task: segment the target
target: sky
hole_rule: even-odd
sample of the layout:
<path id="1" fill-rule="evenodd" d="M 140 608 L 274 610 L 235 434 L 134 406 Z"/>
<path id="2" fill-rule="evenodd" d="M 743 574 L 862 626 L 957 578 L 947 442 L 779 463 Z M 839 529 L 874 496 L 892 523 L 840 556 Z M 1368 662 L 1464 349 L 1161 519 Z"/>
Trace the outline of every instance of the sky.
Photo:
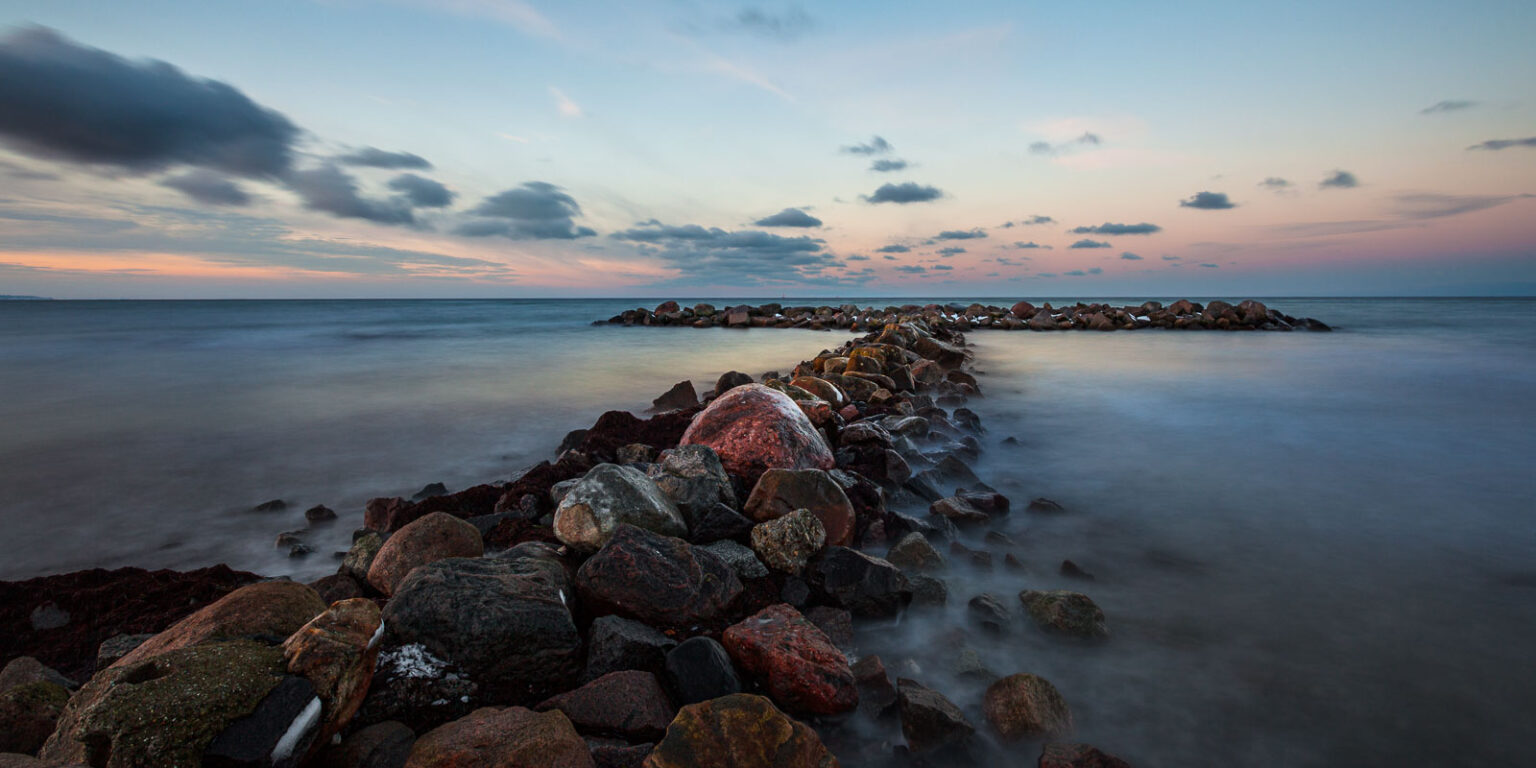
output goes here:
<path id="1" fill-rule="evenodd" d="M 846 3 L 550 2 L 543 0 L 138 0 L 132 3 L 0 0 L 0 293 L 63 298 L 1057 296 L 1536 295 L 1536 2 L 1514 2 Z"/>

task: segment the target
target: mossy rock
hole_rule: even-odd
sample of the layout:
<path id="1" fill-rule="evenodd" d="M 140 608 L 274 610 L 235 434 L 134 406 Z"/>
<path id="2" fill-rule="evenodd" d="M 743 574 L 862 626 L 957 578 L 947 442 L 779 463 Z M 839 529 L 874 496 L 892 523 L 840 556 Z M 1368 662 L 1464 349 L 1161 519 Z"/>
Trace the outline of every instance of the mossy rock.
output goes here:
<path id="1" fill-rule="evenodd" d="M 250 641 L 241 640 L 203 644 L 174 650 L 142 662 L 110 668 L 96 675 L 70 702 L 40 755 L 45 762 L 86 764 L 100 768 L 127 768 L 152 765 L 162 768 L 199 768 L 205 747 L 231 723 L 253 712 L 284 675 L 283 650 Z"/>
<path id="2" fill-rule="evenodd" d="M 1065 590 L 1040 591 L 1027 590 L 1018 594 L 1021 602 L 1031 617 L 1046 630 L 1088 639 L 1104 639 L 1109 633 L 1104 613 L 1090 598 L 1083 594 Z"/>
<path id="3" fill-rule="evenodd" d="M 35 754 L 55 728 L 56 723 L 69 699 L 69 691 L 62 686 L 52 681 L 37 681 L 14 687 L 0 695 L 0 753 L 16 753 Z"/>

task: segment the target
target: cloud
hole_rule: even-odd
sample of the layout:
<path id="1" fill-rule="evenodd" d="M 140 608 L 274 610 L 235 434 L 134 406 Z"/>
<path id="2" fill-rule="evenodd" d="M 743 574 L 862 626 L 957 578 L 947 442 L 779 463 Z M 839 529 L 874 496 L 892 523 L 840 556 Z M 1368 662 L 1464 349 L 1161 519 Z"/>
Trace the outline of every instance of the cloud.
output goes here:
<path id="1" fill-rule="evenodd" d="M 891 255 L 885 255 L 883 258 L 888 261 L 896 261 L 898 257 Z"/>
<path id="2" fill-rule="evenodd" d="M 1226 193 L 1218 193 L 1206 191 L 1202 191 L 1179 203 L 1181 207 L 1209 210 L 1229 209 L 1236 207 L 1230 200 Z"/>
<path id="3" fill-rule="evenodd" d="M 880 253 L 903 253 L 910 252 L 911 248 L 908 246 L 897 244 L 890 244 L 877 249 L 875 250 Z"/>
<path id="4" fill-rule="evenodd" d="M 1055 223 L 1056 221 L 1053 217 L 1041 215 L 1033 215 L 1019 222 L 1021 225 L 1038 225 Z"/>
<path id="5" fill-rule="evenodd" d="M 1062 273 L 1062 274 L 1068 276 L 1086 276 L 1086 272 L 1082 270 L 1070 270 Z"/>
<path id="6" fill-rule="evenodd" d="M 766 38 L 789 42 L 797 40 L 815 27 L 813 19 L 800 8 L 791 6 L 781 13 L 773 13 L 754 7 L 744 8 L 727 24 L 727 28 L 745 31 Z"/>
<path id="7" fill-rule="evenodd" d="M 1137 254 L 1130 252 L 1123 252 L 1120 256 L 1121 260 L 1134 261 L 1139 261 L 1143 260 L 1143 257 Z"/>
<path id="8" fill-rule="evenodd" d="M 870 171 L 881 172 L 891 172 L 903 170 L 908 167 L 907 161 L 899 159 L 877 159 L 870 166 Z"/>
<path id="9" fill-rule="evenodd" d="M 442 208 L 450 205 L 456 195 L 439 182 L 413 174 L 406 173 L 398 176 L 388 182 L 389 188 L 402 194 L 413 207 Z"/>
<path id="10" fill-rule="evenodd" d="M 962 240 L 986 238 L 988 236 L 986 232 L 979 228 L 968 230 L 949 230 L 943 231 L 937 235 L 937 240 Z"/>
<path id="11" fill-rule="evenodd" d="M 328 163 L 313 169 L 291 171 L 284 179 L 288 188 L 299 195 L 308 209 L 329 213 L 340 218 L 357 218 L 385 224 L 413 225 L 417 223 L 410 205 L 406 199 L 377 200 L 364 197 L 359 193 L 356 179 L 333 164 Z"/>
<path id="12" fill-rule="evenodd" d="M 758 220 L 753 223 L 757 226 L 774 227 L 819 227 L 823 224 L 822 220 L 814 217 L 797 208 L 785 208 L 780 212 Z"/>
<path id="13" fill-rule="evenodd" d="M 952 271 L 953 269 L 952 265 L 942 264 L 932 265 L 931 269 L 934 271 Z"/>
<path id="14" fill-rule="evenodd" d="M 1179 261 L 1183 258 L 1179 256 L 1167 255 L 1166 254 L 1160 257 L 1165 262 Z"/>
<path id="15" fill-rule="evenodd" d="M 909 274 L 921 274 L 926 272 L 926 268 L 920 265 L 902 265 L 895 268 L 897 272 Z"/>
<path id="16" fill-rule="evenodd" d="M 918 184 L 913 182 L 904 182 L 900 184 L 885 184 L 880 187 L 872 194 L 863 198 L 871 204 L 890 203 L 902 204 L 933 201 L 942 197 L 944 193 L 936 187 Z"/>
<path id="17" fill-rule="evenodd" d="M 950 258 L 956 255 L 966 253 L 967 249 L 957 246 L 953 246 L 937 250 L 937 253 L 944 258 Z"/>
<path id="18" fill-rule="evenodd" d="M 113 166 L 133 172 L 151 172 L 182 163 L 249 178 L 277 178 L 289 170 L 299 129 L 280 113 L 260 106 L 235 88 L 222 82 L 192 77 L 162 61 L 135 62 L 99 49 L 79 45 L 44 27 L 30 27 L 0 37 L 0 141 L 26 155 L 86 164 Z"/>
<path id="19" fill-rule="evenodd" d="M 870 155 L 885 154 L 894 150 L 893 145 L 883 138 L 877 135 L 866 143 L 840 147 L 842 153 L 860 155 Z"/>
<path id="20" fill-rule="evenodd" d="M 1162 231 L 1161 226 L 1144 222 L 1137 224 L 1106 223 L 1096 226 L 1080 226 L 1071 230 L 1070 233 L 1077 234 L 1119 235 L 1141 235 L 1150 234 Z"/>
<path id="21" fill-rule="evenodd" d="M 844 260 L 853 262 L 864 261 L 869 261 L 870 257 L 862 255 L 850 255 L 844 257 Z"/>
<path id="22" fill-rule="evenodd" d="M 1277 177 L 1268 177 L 1259 182 L 1257 186 L 1276 191 L 1283 190 L 1293 186 L 1291 182 L 1283 178 Z"/>
<path id="23" fill-rule="evenodd" d="M 1054 145 L 1044 141 L 1038 141 L 1031 143 L 1028 147 L 1029 152 L 1037 155 L 1056 156 L 1084 146 L 1098 146 L 1103 144 L 1102 138 L 1094 133 L 1086 131 L 1074 139 Z"/>
<path id="24" fill-rule="evenodd" d="M 487 219 L 463 223 L 455 230 L 456 234 L 474 237 L 500 235 L 515 239 L 573 239 L 596 235 L 595 231 L 587 227 L 575 225 L 574 218 L 583 215 L 579 204 L 559 187 L 546 182 L 532 181 L 484 199 L 470 213 Z"/>
<path id="25" fill-rule="evenodd" d="M 1536 198 L 1534 194 L 1484 196 L 1474 195 L 1414 194 L 1405 194 L 1394 197 L 1397 204 L 1396 215 L 1407 219 L 1420 220 L 1446 217 L 1488 209 L 1522 198 Z"/>
<path id="26" fill-rule="evenodd" d="M 162 179 L 159 183 L 163 186 L 179 191 L 195 201 L 209 205 L 245 206 L 251 202 L 251 196 L 237 184 L 219 173 L 203 169 L 195 169 L 180 175 Z"/>
<path id="27" fill-rule="evenodd" d="M 824 249 L 825 240 L 806 236 L 787 236 L 756 230 L 727 230 L 693 224 L 667 225 L 653 219 L 610 235 L 614 239 L 636 244 L 644 255 L 653 256 L 682 271 L 693 281 L 718 282 L 724 281 L 747 285 L 780 285 L 813 282 L 829 285 L 843 285 L 866 281 L 870 275 L 861 272 L 837 278 L 823 274 L 824 270 L 843 268 L 845 263 Z"/>
<path id="28" fill-rule="evenodd" d="M 1069 248 L 1074 249 L 1087 249 L 1110 248 L 1111 244 L 1107 242 L 1097 241 L 1089 239 L 1081 239 L 1070 245 Z"/>
<path id="29" fill-rule="evenodd" d="M 1212 263 L 1201 263 L 1197 266 L 1204 268 L 1219 268 L 1219 265 Z"/>
<path id="30" fill-rule="evenodd" d="M 62 177 L 52 173 L 40 171 L 0 159 L 0 169 L 6 177 L 21 180 L 30 180 L 51 181 L 58 180 Z"/>
<path id="31" fill-rule="evenodd" d="M 1025 241 L 1016 241 L 1010 246 L 1016 249 L 1051 249 L 1051 246 L 1047 246 L 1041 245 L 1033 241 L 1023 242 Z"/>
<path id="32" fill-rule="evenodd" d="M 1348 171 L 1340 170 L 1336 170 L 1324 179 L 1318 185 L 1320 189 L 1335 188 L 1343 189 L 1354 188 L 1358 186 L 1359 182 L 1356 176 Z"/>
<path id="33" fill-rule="evenodd" d="M 581 107 L 558 88 L 554 86 L 549 86 L 548 90 L 555 100 L 558 112 L 563 116 L 573 118 L 577 118 L 582 117 L 584 113 Z"/>
<path id="34" fill-rule="evenodd" d="M 433 168 L 432 164 L 424 158 L 409 152 L 390 152 L 369 146 L 335 157 L 337 161 L 344 165 L 391 169 L 411 169 L 428 170 Z"/>
<path id="35" fill-rule="evenodd" d="M 1466 100 L 1442 100 L 1424 109 L 1420 110 L 1420 114 L 1432 114 L 1466 110 L 1478 105 L 1478 102 Z"/>
<path id="36" fill-rule="evenodd" d="M 1059 276 L 1055 273 L 1039 273 L 1035 276 L 1042 278 L 1055 278 Z"/>
<path id="37" fill-rule="evenodd" d="M 1468 147 L 1467 150 L 1477 150 L 1496 151 L 1511 148 L 1521 147 L 1526 148 L 1536 148 L 1536 137 L 1530 137 L 1519 139 L 1507 139 L 1489 140 Z"/>

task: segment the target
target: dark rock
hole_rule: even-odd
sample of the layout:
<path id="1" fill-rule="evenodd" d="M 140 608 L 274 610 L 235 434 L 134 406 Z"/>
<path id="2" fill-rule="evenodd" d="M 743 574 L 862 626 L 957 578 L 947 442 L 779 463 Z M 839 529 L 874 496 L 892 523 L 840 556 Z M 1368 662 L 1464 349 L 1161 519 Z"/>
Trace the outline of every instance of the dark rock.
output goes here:
<path id="1" fill-rule="evenodd" d="M 1026 511 L 1034 513 L 1058 513 L 1065 512 L 1065 509 L 1058 503 L 1052 500 L 1041 497 L 1031 501 Z"/>
<path id="2" fill-rule="evenodd" d="M 377 555 L 384 543 L 384 539 L 379 533 L 365 529 L 355 536 L 350 549 L 343 559 L 339 572 L 348 574 L 361 583 L 367 584 L 368 574 Z"/>
<path id="3" fill-rule="evenodd" d="M 968 491 L 962 490 L 956 494 L 956 497 L 964 501 L 976 509 L 990 516 L 1007 515 L 1010 510 L 1010 500 L 1001 494 L 993 491 Z"/>
<path id="4" fill-rule="evenodd" d="M 1075 743 L 1049 742 L 1044 745 L 1038 764 L 1039 768 L 1130 768 L 1130 764 L 1121 759 L 1103 752 L 1089 744 Z"/>
<path id="5" fill-rule="evenodd" d="M 480 688 L 460 667 L 434 655 L 419 643 L 384 649 L 379 656 L 375 672 L 362 707 L 353 719 L 354 724 L 368 725 L 394 721 L 402 722 L 418 733 L 467 715 L 477 706 L 481 697 Z"/>
<path id="6" fill-rule="evenodd" d="M 960 526 L 984 525 L 991 520 L 989 516 L 962 498 L 956 497 L 947 497 L 934 502 L 929 507 L 930 514 L 936 515 L 946 518 Z"/>
<path id="7" fill-rule="evenodd" d="M 690 408 L 662 413 L 643 420 L 625 411 L 610 411 L 602 414 L 590 429 L 580 448 L 581 452 L 598 461 L 611 461 L 616 458 L 617 448 L 636 443 L 648 445 L 659 451 L 675 448 L 697 413 L 696 409 Z"/>
<path id="8" fill-rule="evenodd" d="M 739 542 L 749 541 L 754 523 L 724 504 L 716 504 L 706 510 L 693 527 L 691 541 L 696 544 L 705 544 L 723 540 L 731 540 Z"/>
<path id="9" fill-rule="evenodd" d="M 1030 674 L 1020 673 L 1003 678 L 989 686 L 984 696 L 983 708 L 987 721 L 1004 741 L 1014 741 L 1028 737 L 1043 736 L 1054 737 L 1070 733 L 1073 727 L 1071 713 L 1065 701 L 1056 688 L 1043 678 Z"/>
<path id="10" fill-rule="evenodd" d="M 285 501 L 281 499 L 274 499 L 259 504 L 251 509 L 255 512 L 274 512 L 286 510 L 287 506 Z"/>
<path id="11" fill-rule="evenodd" d="M 561 500 L 554 521 L 554 532 L 561 542 L 581 552 L 594 552 L 607 543 L 621 525 L 631 525 L 668 536 L 681 536 L 687 533 L 687 525 L 678 509 L 646 474 L 633 467 L 601 463 L 588 472 Z"/>
<path id="12" fill-rule="evenodd" d="M 834 459 L 824 440 L 794 402 L 784 394 L 765 386 L 753 384 L 738 387 L 718 397 L 693 419 L 680 441 L 683 445 L 707 445 L 718 454 L 726 470 L 754 482 L 766 469 L 833 469 Z"/>
<path id="13" fill-rule="evenodd" d="M 644 768 L 832 768 L 839 763 L 822 743 L 815 730 L 785 715 L 766 698 L 748 694 L 735 694 L 683 707 L 668 730 L 666 736 L 646 759 Z"/>
<path id="14" fill-rule="evenodd" d="M 1064 560 L 1060 567 L 1060 574 L 1065 577 L 1074 578 L 1085 580 L 1095 580 L 1094 574 L 1086 571 L 1070 560 Z"/>
<path id="15" fill-rule="evenodd" d="M 208 768 L 253 768 L 270 765 L 294 765 L 306 752 L 318 726 L 318 710 L 306 718 L 306 709 L 319 703 L 313 685 L 303 677 L 287 675 L 262 699 L 253 712 L 232 722 L 209 743 L 202 756 L 202 765 Z M 281 758 L 275 759 L 278 745 L 291 728 L 299 728 L 303 734 L 296 743 L 286 744 Z"/>
<path id="16" fill-rule="evenodd" d="M 909 577 L 912 588 L 914 604 L 926 606 L 944 606 L 947 602 L 948 591 L 945 582 L 935 577 L 923 574 L 914 574 Z"/>
<path id="17" fill-rule="evenodd" d="M 968 615 L 971 621 L 989 632 L 996 634 L 1002 634 L 1011 625 L 1012 616 L 1002 602 L 992 595 L 984 593 L 972 598 L 968 603 Z"/>
<path id="18" fill-rule="evenodd" d="M 1033 620 L 1044 629 L 1083 638 L 1098 639 L 1108 637 L 1108 629 L 1103 611 L 1086 595 L 1064 590 L 1043 591 L 1027 590 L 1019 593 L 1020 600 Z"/>
<path id="19" fill-rule="evenodd" d="M 662 671 L 669 651 L 677 646 L 677 642 L 645 624 L 618 616 L 603 616 L 594 620 L 590 628 L 585 677 L 590 680 L 612 672 L 625 670 Z"/>
<path id="20" fill-rule="evenodd" d="M 632 740 L 653 740 L 662 737 L 676 712 L 655 675 L 646 671 L 627 670 L 608 673 L 574 690 L 552 697 L 538 706 L 537 710 L 559 710 L 567 716 L 579 731 L 616 736 Z"/>
<path id="21" fill-rule="evenodd" d="M 323 768 L 403 768 L 416 737 L 414 732 L 402 723 L 394 721 L 387 721 L 360 729 L 347 736 L 339 745 L 326 751 L 320 762 Z"/>
<path id="22" fill-rule="evenodd" d="M 676 384 L 664 394 L 654 399 L 652 405 L 655 410 L 662 411 L 670 411 L 691 408 L 698 405 L 698 396 L 691 381 L 685 380 Z"/>
<path id="23" fill-rule="evenodd" d="M 686 705 L 740 692 L 742 685 L 728 652 L 720 643 L 709 637 L 700 636 L 686 640 L 666 654 L 665 665 L 668 681 L 678 703 Z"/>
<path id="24" fill-rule="evenodd" d="M 726 617 L 732 605 L 742 592 L 742 585 L 730 568 L 716 555 L 693 547 L 683 540 L 662 535 L 629 525 L 620 525 L 607 545 L 583 563 L 576 577 L 577 586 L 585 606 L 598 615 L 619 614 L 659 627 L 685 627 L 716 622 Z"/>
<path id="25" fill-rule="evenodd" d="M 13 688 L 34 683 L 45 682 L 54 684 L 69 690 L 77 688 L 78 684 L 32 657 L 18 657 L 8 662 L 0 673 L 0 694 Z"/>
<path id="26" fill-rule="evenodd" d="M 70 696 L 69 692 L 63 685 L 46 680 L 38 680 L 24 684 L 11 686 L 0 693 L 0 753 L 13 753 L 36 754 L 53 732 Z"/>
<path id="27" fill-rule="evenodd" d="M 744 507 L 745 515 L 758 522 L 764 522 L 778 518 L 800 509 L 807 509 L 820 520 L 825 531 L 827 544 L 843 546 L 851 544 L 856 529 L 856 515 L 853 505 L 841 487 L 827 472 L 816 469 L 797 470 L 785 469 L 769 469 L 760 476 Z"/>
<path id="28" fill-rule="evenodd" d="M 775 702 L 791 712 L 815 715 L 830 715 L 853 710 L 858 706 L 858 695 L 847 659 L 831 642 L 823 632 L 792 607 L 777 603 L 726 629 L 723 635 L 723 643 L 730 655 L 740 666 L 760 679 Z"/>
<path id="29" fill-rule="evenodd" d="M 593 768 L 593 763 L 587 747 L 567 717 L 558 711 L 537 713 L 518 706 L 503 708 L 484 708 L 425 733 L 414 743 L 405 768 Z"/>
<path id="30" fill-rule="evenodd" d="M 871 655 L 862 658 L 851 666 L 860 695 L 860 708 L 876 716 L 884 714 L 897 700 L 896 690 L 889 677 L 881 659 L 878 655 Z"/>
<path id="31" fill-rule="evenodd" d="M 658 462 L 648 473 L 662 493 L 677 506 L 691 530 L 696 530 L 703 518 L 720 504 L 734 510 L 737 501 L 732 482 L 717 454 L 707 446 L 688 445 L 663 452 Z"/>
<path id="32" fill-rule="evenodd" d="M 336 519 L 337 515 L 335 511 L 323 505 L 317 505 L 306 510 L 305 515 L 306 520 L 311 523 L 320 523 L 332 521 Z"/>
<path id="33" fill-rule="evenodd" d="M 654 743 L 631 744 L 623 740 L 598 737 L 585 737 L 595 768 L 641 768 L 646 758 L 654 747 Z"/>
<path id="34" fill-rule="evenodd" d="M 910 679 L 900 678 L 897 682 L 897 707 L 903 733 L 910 749 L 916 753 L 928 753 L 939 749 L 964 748 L 970 741 L 975 731 L 974 727 L 948 698 Z"/>
<path id="35" fill-rule="evenodd" d="M 556 455 L 564 454 L 568 451 L 579 449 L 588 436 L 589 431 L 585 429 L 579 429 L 571 431 L 563 438 L 556 451 Z"/>
<path id="36" fill-rule="evenodd" d="M 426 485 L 412 496 L 412 501 L 419 501 L 430 498 L 448 494 L 446 486 L 440 482 L 435 482 Z"/>
<path id="37" fill-rule="evenodd" d="M 799 608 L 805 607 L 809 601 L 811 594 L 810 586 L 801 578 L 797 576 L 790 576 L 785 579 L 780 595 L 781 601 Z"/>
<path id="38" fill-rule="evenodd" d="M 733 541 L 724 540 L 704 545 L 697 545 L 703 550 L 714 554 L 723 560 L 739 578 L 744 582 L 769 576 L 769 569 L 750 548 Z"/>
<path id="39" fill-rule="evenodd" d="M 732 389 L 740 386 L 754 383 L 754 379 L 750 375 L 735 371 L 730 371 L 721 375 L 717 381 L 715 387 L 714 392 L 717 397 Z"/>
<path id="40" fill-rule="evenodd" d="M 764 563 L 775 570 L 796 576 L 801 573 L 810 559 L 822 551 L 826 540 L 825 530 L 819 518 L 809 510 L 802 509 L 757 525 L 751 530 L 752 549 Z"/>
<path id="41" fill-rule="evenodd" d="M 805 611 L 803 616 L 824 633 L 831 642 L 840 649 L 847 649 L 852 645 L 854 634 L 852 615 L 849 610 L 825 606 L 816 606 Z"/>
<path id="42" fill-rule="evenodd" d="M 309 584 L 326 604 L 351 598 L 363 597 L 367 594 L 364 586 L 349 573 L 343 572 L 324 577 Z"/>
<path id="43" fill-rule="evenodd" d="M 888 562 L 845 547 L 830 547 L 807 568 L 808 580 L 814 590 L 825 595 L 832 604 L 849 609 L 855 616 L 894 616 L 912 600 L 912 585 L 897 567 Z"/>
<path id="44" fill-rule="evenodd" d="M 142 633 L 140 634 L 119 634 L 105 640 L 100 644 L 97 655 L 96 670 L 105 669 L 154 636 L 155 633 Z M 1 685 L 0 690 L 5 688 Z"/>
<path id="45" fill-rule="evenodd" d="M 936 550 L 922 533 L 914 531 L 904 535 L 899 541 L 891 546 L 885 559 L 905 572 L 916 571 L 941 570 L 945 564 L 942 555 Z"/>

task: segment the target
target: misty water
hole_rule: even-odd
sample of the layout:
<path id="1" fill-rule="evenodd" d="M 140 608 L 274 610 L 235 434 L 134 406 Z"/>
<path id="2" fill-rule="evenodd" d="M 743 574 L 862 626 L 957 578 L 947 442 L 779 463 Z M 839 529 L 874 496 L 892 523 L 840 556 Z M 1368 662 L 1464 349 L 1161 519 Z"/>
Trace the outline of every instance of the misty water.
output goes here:
<path id="1" fill-rule="evenodd" d="M 949 560 L 950 606 L 862 629 L 858 645 L 950 695 L 980 724 L 980 682 L 956 674 L 953 661 L 969 646 L 994 673 L 1035 672 L 1053 681 L 1072 707 L 1079 737 L 1140 765 L 1363 765 L 1521 763 L 1536 732 L 1536 666 L 1528 661 L 1536 614 L 1536 303 L 1528 300 L 1273 300 L 1270 306 L 1336 324 L 1337 333 L 971 333 L 985 397 L 972 402 L 988 430 L 978 474 L 1014 500 L 1016 512 L 998 525 L 1017 542 L 1006 548 L 965 533 L 970 545 L 1023 559 L 1023 573 Z M 95 566 L 194 567 L 213 563 L 306 579 L 330 572 L 369 496 L 406 495 L 436 480 L 452 489 L 507 478 L 550 454 L 562 435 L 614 407 L 639 411 L 675 381 L 690 377 L 703 389 L 723 370 L 783 370 L 844 338 L 836 333 L 593 327 L 590 322 L 642 302 L 616 301 L 310 302 L 0 302 L 0 523 L 0 578 L 14 579 Z M 1112 638 L 1090 646 L 1039 633 L 1022 617 L 1000 638 L 965 629 L 964 601 L 985 590 L 1019 613 L 1018 590 L 1063 587 L 1088 592 L 1107 612 Z M 321 502 L 338 510 L 342 519 L 309 535 L 317 553 L 294 560 L 271 545 L 277 533 L 303 527 L 302 509 Z M 1042 517 L 1021 510 L 1036 495 L 1059 500 L 1069 513 Z M 1089 583 L 1057 574 L 1064 557 L 1096 575 Z M 1037 748 L 1008 748 L 1004 762 L 1032 766 Z M 290 502 L 284 513 L 248 511 L 272 497 Z M 893 741 L 894 724 L 865 724 Z"/>

